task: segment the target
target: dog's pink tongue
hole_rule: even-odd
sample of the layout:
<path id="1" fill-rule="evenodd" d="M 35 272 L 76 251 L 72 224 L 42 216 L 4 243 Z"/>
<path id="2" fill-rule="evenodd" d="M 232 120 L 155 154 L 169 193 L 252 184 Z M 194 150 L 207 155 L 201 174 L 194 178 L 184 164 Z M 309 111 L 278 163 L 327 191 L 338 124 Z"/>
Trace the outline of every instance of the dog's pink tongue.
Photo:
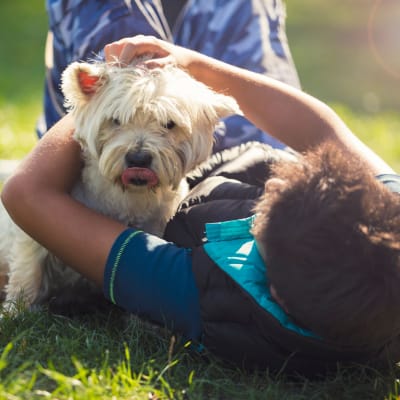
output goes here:
<path id="1" fill-rule="evenodd" d="M 122 174 L 121 178 L 122 182 L 125 186 L 131 185 L 146 186 L 151 188 L 157 185 L 159 181 L 157 175 L 152 170 L 147 168 L 132 167 L 126 169 Z"/>

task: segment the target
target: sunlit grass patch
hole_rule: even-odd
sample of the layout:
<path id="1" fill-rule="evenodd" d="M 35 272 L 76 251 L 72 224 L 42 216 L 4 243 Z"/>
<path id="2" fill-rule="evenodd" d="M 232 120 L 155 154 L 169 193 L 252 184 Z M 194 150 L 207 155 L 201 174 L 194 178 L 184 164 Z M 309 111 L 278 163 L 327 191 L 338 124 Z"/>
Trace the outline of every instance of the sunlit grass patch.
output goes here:
<path id="1" fill-rule="evenodd" d="M 118 400 L 147 399 L 157 400 L 164 399 L 198 400 L 210 399 L 297 400 L 324 399 L 329 400 L 379 399 L 395 400 L 398 392 L 398 383 L 394 370 L 383 373 L 364 367 L 341 369 L 323 379 L 311 380 L 300 377 L 291 379 L 283 375 L 274 376 L 266 371 L 247 372 L 231 368 L 212 358 L 203 358 L 192 353 L 179 340 L 171 347 L 171 336 L 166 330 L 158 330 L 136 319 L 128 319 L 118 312 L 75 319 L 52 316 L 43 311 L 22 313 L 17 317 L 6 317 L 2 323 L 2 334 L 0 338 L 0 399 L 86 399 Z"/>
<path id="2" fill-rule="evenodd" d="M 336 111 L 344 120 L 352 131 L 388 163 L 393 168 L 400 173 L 400 114 L 393 112 L 384 112 L 367 114 L 363 113 L 355 113 L 343 104 L 333 104 L 332 106 Z"/>
<path id="3" fill-rule="evenodd" d="M 5 103 L 0 103 L 0 159 L 19 159 L 26 155 L 33 147 L 37 140 L 34 130 L 36 120 L 40 112 L 40 102 L 34 101 L 23 104 Z"/>

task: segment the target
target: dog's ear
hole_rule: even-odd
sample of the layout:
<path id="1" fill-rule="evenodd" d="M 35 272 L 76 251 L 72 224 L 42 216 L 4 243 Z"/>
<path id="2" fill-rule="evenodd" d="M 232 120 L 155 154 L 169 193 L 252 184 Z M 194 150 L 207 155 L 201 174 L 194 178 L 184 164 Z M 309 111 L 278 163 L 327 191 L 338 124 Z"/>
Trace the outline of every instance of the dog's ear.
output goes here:
<path id="1" fill-rule="evenodd" d="M 218 117 L 221 118 L 229 117 L 229 116 L 237 114 L 240 115 L 244 115 L 236 101 L 233 97 L 221 94 L 215 93 L 213 97 L 212 105 Z"/>
<path id="2" fill-rule="evenodd" d="M 74 62 L 66 68 L 62 75 L 62 83 L 61 87 L 65 98 L 65 106 L 70 109 L 77 107 L 89 101 L 94 94 L 104 85 L 107 80 L 105 69 L 97 64 Z"/>
<path id="3" fill-rule="evenodd" d="M 99 85 L 98 84 L 100 83 L 101 79 L 99 75 L 94 75 L 90 74 L 87 70 L 83 69 L 79 69 L 77 72 L 77 77 L 78 83 L 80 88 L 83 93 L 90 96 L 91 95 L 95 93 Z"/>

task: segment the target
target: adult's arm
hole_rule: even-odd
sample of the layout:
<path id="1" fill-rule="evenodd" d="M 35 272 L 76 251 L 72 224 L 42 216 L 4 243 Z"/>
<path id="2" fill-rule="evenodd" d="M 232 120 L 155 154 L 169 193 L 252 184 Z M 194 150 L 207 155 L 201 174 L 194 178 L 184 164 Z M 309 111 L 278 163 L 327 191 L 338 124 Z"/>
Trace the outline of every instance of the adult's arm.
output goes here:
<path id="1" fill-rule="evenodd" d="M 104 267 L 111 248 L 117 237 L 127 227 L 115 221 L 97 213 L 74 200 L 69 193 L 80 173 L 81 165 L 79 146 L 72 137 L 74 126 L 71 116 L 66 116 L 53 127 L 39 142 L 33 151 L 21 164 L 13 176 L 5 183 L 1 196 L 3 202 L 7 210 L 16 223 L 36 240 L 72 267 L 99 285 L 103 282 Z"/>
<path id="2" fill-rule="evenodd" d="M 111 62 L 116 60 L 123 64 L 130 64 L 134 58 L 150 54 L 153 59 L 143 62 L 151 67 L 156 67 L 171 63 L 175 63 L 185 69 L 194 77 L 217 91 L 233 96 L 237 101 L 245 116 L 257 126 L 298 151 L 303 151 L 311 149 L 326 140 L 330 140 L 337 145 L 338 151 L 344 151 L 349 152 L 349 156 L 356 157 L 376 174 L 389 173 L 394 172 L 382 159 L 355 136 L 337 114 L 326 104 L 300 90 L 263 75 L 227 64 L 194 51 L 177 46 L 152 37 L 140 36 L 131 37 L 110 44 L 105 47 L 106 60 Z"/>

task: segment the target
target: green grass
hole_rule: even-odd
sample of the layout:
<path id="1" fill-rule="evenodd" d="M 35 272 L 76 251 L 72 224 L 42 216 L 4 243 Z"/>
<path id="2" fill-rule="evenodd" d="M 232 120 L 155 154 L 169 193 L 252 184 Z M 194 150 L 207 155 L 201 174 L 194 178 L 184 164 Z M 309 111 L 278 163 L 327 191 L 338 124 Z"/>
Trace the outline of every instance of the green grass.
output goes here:
<path id="1" fill-rule="evenodd" d="M 396 399 L 398 387 L 394 374 L 383 374 L 363 368 L 343 369 L 321 381 L 312 381 L 305 379 L 290 380 L 282 376 L 275 378 L 265 372 L 251 373 L 226 368 L 216 360 L 205 361 L 192 354 L 182 345 L 171 346 L 171 339 L 167 332 L 155 329 L 133 318 L 128 320 L 117 311 L 85 318 L 69 319 L 50 315 L 44 312 L 23 313 L 17 318 L 5 318 L 1 323 L 0 351 L 0 399 L 161 399 L 280 399 L 294 400 L 327 399 Z"/>
<path id="2" fill-rule="evenodd" d="M 3 103 L 0 100 L 0 159 L 17 159 L 21 158 L 29 152 L 33 147 L 37 140 L 34 131 L 34 127 L 35 121 L 41 110 L 40 104 L 36 101 L 28 101 L 21 104 Z"/>
<path id="3" fill-rule="evenodd" d="M 44 6 L 44 0 L 30 0 L 28 1 L 4 1 L 0 3 L 0 55 L 0 158 L 12 159 L 24 156 L 32 147 L 36 141 L 34 130 L 35 123 L 41 111 L 42 90 L 44 78 L 44 67 L 43 63 L 47 21 Z"/>
<path id="4" fill-rule="evenodd" d="M 357 113 L 353 111 L 347 106 L 343 104 L 331 103 L 332 108 L 343 118 L 352 131 L 385 160 L 386 160 L 395 171 L 400 172 L 400 115 L 392 111 L 382 111 L 378 113 Z"/>
<path id="5" fill-rule="evenodd" d="M 315 381 L 300 378 L 294 382 L 282 376 L 274 377 L 265 372 L 258 374 L 229 369 L 213 359 L 206 361 L 190 353 L 184 346 L 175 344 L 171 351 L 171 338 L 167 332 L 154 329 L 133 318 L 129 320 L 119 312 L 69 319 L 50 315 L 44 311 L 32 313 L 26 312 L 14 318 L 5 316 L 0 323 L 0 399 L 215 399 L 286 399 L 290 400 L 329 399 L 379 399 L 394 400 L 399 398 L 399 372 L 396 366 L 392 372 L 381 373 L 363 368 L 343 369 L 323 380 Z M 305 2 L 287 0 L 289 38 L 304 90 L 330 103 L 358 135 L 400 172 L 400 116 L 394 112 L 399 109 L 400 101 L 397 90 L 398 80 L 384 71 L 372 54 L 366 38 L 366 25 L 374 0 L 354 0 L 350 2 L 334 2 L 326 0 L 309 0 Z M 43 50 L 46 31 L 46 19 L 43 0 L 0 2 L 0 5 L 0 137 L 0 158 L 20 158 L 30 150 L 36 141 L 34 126 L 41 109 L 41 95 L 43 80 Z M 377 19 L 380 30 L 391 25 L 392 17 L 398 14 L 398 0 L 385 0 L 386 12 L 379 12 Z M 396 68 L 396 62 L 388 49 L 386 61 L 391 68 Z"/>
<path id="6" fill-rule="evenodd" d="M 328 0 L 309 0 L 305 1 L 287 0 L 287 30 L 293 55 L 304 89 L 322 100 L 331 103 L 343 103 L 360 113 L 373 113 L 387 110 L 398 111 L 400 107 L 400 97 L 397 89 L 400 78 L 400 65 L 398 33 L 398 23 L 400 16 L 400 3 L 396 0 L 358 0 L 333 2 Z"/>
<path id="7" fill-rule="evenodd" d="M 293 57 L 297 66 L 303 89 L 307 92 L 330 104 L 361 139 L 387 161 L 396 171 L 400 171 L 400 97 L 397 90 L 400 79 L 400 65 L 398 33 L 398 23 L 400 15 L 400 3 L 396 0 L 357 0 L 341 2 L 334 2 L 327 0 L 309 0 L 305 1 L 286 0 L 287 10 L 287 30 Z"/>

